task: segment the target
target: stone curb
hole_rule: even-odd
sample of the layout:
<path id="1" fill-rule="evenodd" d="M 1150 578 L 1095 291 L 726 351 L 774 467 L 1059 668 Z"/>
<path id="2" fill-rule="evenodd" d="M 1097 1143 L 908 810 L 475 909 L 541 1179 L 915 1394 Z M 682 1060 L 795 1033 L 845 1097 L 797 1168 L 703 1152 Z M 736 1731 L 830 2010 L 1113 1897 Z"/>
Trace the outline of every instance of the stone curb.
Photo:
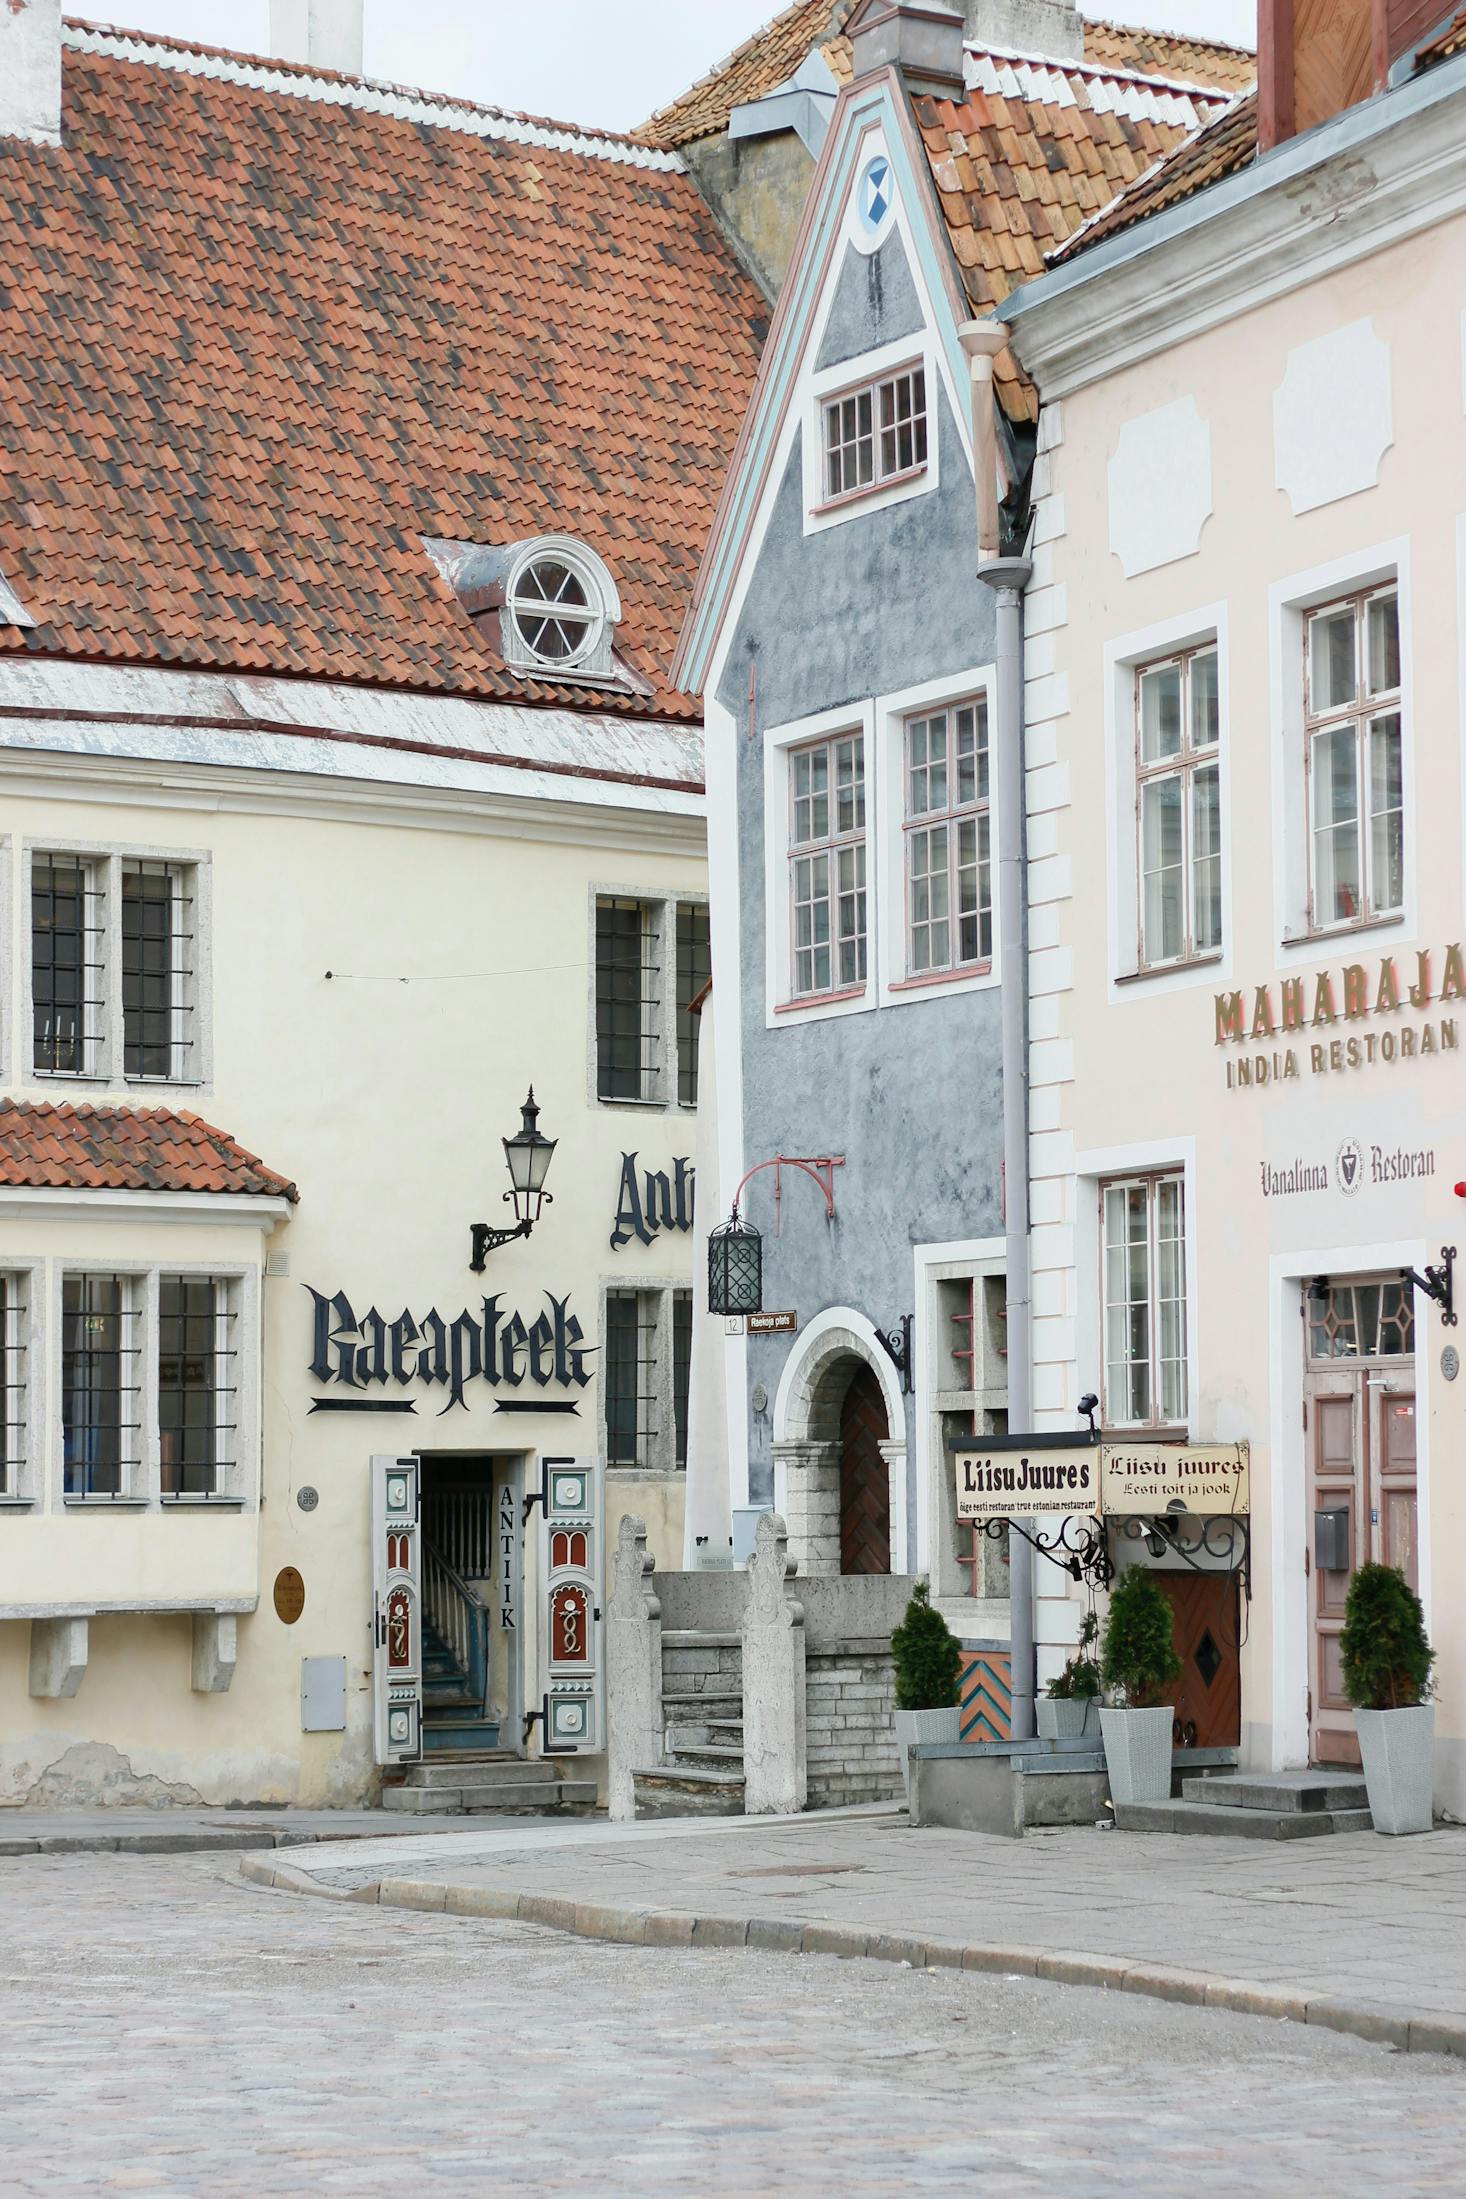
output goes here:
<path id="1" fill-rule="evenodd" d="M 255 1855 L 245 1855 L 239 1863 L 241 1877 L 259 1886 L 359 1904 L 532 1923 L 583 1938 L 633 1945 L 747 1949 L 906 1964 L 915 1969 L 944 1967 L 1133 1993 L 1155 1999 L 1320 2026 L 1405 2052 L 1442 2054 L 1466 2060 L 1466 2017 L 1418 2013 L 1401 2004 L 1350 2001 L 1333 1994 L 1306 1994 L 1275 1985 L 1073 1951 L 923 1940 L 824 1923 L 801 1924 L 789 1919 L 733 1918 L 585 1903 L 492 1887 L 463 1887 L 428 1881 L 387 1879 L 354 1889 L 324 1886 L 305 1871 Z"/>
<path id="2" fill-rule="evenodd" d="M 334 1844 L 344 1841 L 406 1837 L 417 1829 L 406 1825 L 401 1832 L 372 1830 L 360 1832 L 273 1830 L 269 1827 L 132 1830 L 10 1837 L 0 1836 L 0 1860 L 32 1855 L 125 1854 L 181 1854 L 232 1851 L 252 1851 Z"/>

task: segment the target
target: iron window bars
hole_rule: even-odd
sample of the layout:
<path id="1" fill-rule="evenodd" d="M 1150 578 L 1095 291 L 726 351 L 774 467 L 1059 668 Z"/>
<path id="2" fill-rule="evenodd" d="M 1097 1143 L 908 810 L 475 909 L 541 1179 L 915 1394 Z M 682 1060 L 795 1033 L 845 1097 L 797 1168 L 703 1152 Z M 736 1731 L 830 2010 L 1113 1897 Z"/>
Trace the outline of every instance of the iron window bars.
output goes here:
<path id="1" fill-rule="evenodd" d="M 1219 754 L 1220 733 L 1217 647 L 1212 644 L 1137 668 L 1135 679 L 1136 786 L 1139 882 L 1139 962 L 1142 969 L 1181 964 L 1221 948 L 1221 820 Z"/>
<path id="2" fill-rule="evenodd" d="M 162 861 L 128 858 L 121 865 L 121 973 L 124 1027 L 124 1074 L 128 1081 L 186 1081 L 190 1076 L 189 1058 L 194 1044 L 192 986 L 195 893 L 193 867 Z"/>
<path id="3" fill-rule="evenodd" d="M 0 1495 L 13 1498 L 21 1493 L 20 1484 L 24 1472 L 27 1430 L 26 1379 L 27 1345 L 27 1279 L 22 1273 L 0 1273 Z"/>
<path id="4" fill-rule="evenodd" d="M 907 719 L 904 730 L 905 825 L 909 976 L 924 977 L 982 967 L 992 960 L 992 887 L 988 720 L 986 696 Z"/>
<path id="5" fill-rule="evenodd" d="M 824 403 L 825 497 L 828 502 L 909 474 L 926 465 L 928 444 L 925 376 L 923 367 L 916 366 L 829 399 Z"/>
<path id="6" fill-rule="evenodd" d="M 674 1463 L 678 1469 L 685 1469 L 688 1461 L 688 1437 L 693 1314 L 693 1295 L 690 1290 L 678 1289 L 672 1293 L 673 1394 L 675 1444 Z"/>
<path id="7" fill-rule="evenodd" d="M 661 939 L 656 904 L 631 899 L 603 898 L 597 900 L 595 982 L 598 1098 L 644 1100 L 659 1097 L 661 1008 Z"/>
<path id="8" fill-rule="evenodd" d="M 659 1430 L 657 1414 L 658 1324 L 657 1292 L 608 1290 L 605 1303 L 604 1408 L 607 1465 L 616 1467 L 647 1468 L 653 1466 Z"/>
<path id="9" fill-rule="evenodd" d="M 676 1019 L 678 1104 L 688 1107 L 697 1103 L 701 1024 L 701 1013 L 691 1013 L 691 1005 L 704 990 L 711 976 L 710 913 L 707 903 L 679 903 L 676 910 Z"/>
<path id="10" fill-rule="evenodd" d="M 1365 591 L 1311 612 L 1304 621 L 1305 767 L 1309 792 L 1309 924 L 1314 931 L 1349 926 L 1400 911 L 1404 900 L 1404 831 L 1400 646 L 1397 592 L 1391 588 Z"/>
<path id="11" fill-rule="evenodd" d="M 105 1006 L 105 890 L 100 867 L 91 861 L 63 855 L 36 855 L 31 865 L 31 976 L 34 1072 L 50 1076 L 84 1076 L 98 1073 Z"/>
<path id="12" fill-rule="evenodd" d="M 789 860 L 792 939 L 792 993 L 799 1001 L 841 994 L 862 989 L 867 975 L 866 828 L 864 739 L 852 732 L 794 750 L 790 756 L 791 823 Z"/>
<path id="13" fill-rule="evenodd" d="M 158 1401 L 161 1490 L 163 1497 L 219 1495 L 234 1454 L 238 1386 L 235 1306 L 230 1284 L 222 1278 L 162 1274 L 159 1279 Z"/>
<path id="14" fill-rule="evenodd" d="M 140 1462 L 141 1404 L 138 1333 L 140 1309 L 134 1284 L 129 1278 L 83 1273 L 63 1278 L 62 1347 L 64 1494 L 73 1498 L 128 1496 L 130 1476 Z"/>

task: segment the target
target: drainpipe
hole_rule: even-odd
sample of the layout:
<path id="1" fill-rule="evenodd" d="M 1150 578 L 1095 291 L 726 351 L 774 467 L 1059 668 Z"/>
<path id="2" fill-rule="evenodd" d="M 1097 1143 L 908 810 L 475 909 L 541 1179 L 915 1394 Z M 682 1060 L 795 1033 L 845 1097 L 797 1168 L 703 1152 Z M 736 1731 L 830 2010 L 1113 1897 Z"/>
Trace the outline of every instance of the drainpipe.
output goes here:
<path id="1" fill-rule="evenodd" d="M 1031 1380 L 1027 1032 L 1027 929 L 1024 732 L 1023 595 L 1032 570 L 1026 559 L 1000 556 L 996 435 L 993 408 L 993 363 L 1008 341 L 1007 326 L 991 320 L 965 323 L 959 333 L 969 362 L 979 549 L 978 578 L 996 593 L 995 781 L 1000 835 L 997 904 L 999 926 L 1008 1366 L 1008 1424 L 1015 1433 L 1031 1432 L 1033 1417 Z M 1009 1538 L 1012 1739 L 1027 1740 L 1034 1732 L 1035 1648 L 1032 1547 L 1022 1535 Z"/>

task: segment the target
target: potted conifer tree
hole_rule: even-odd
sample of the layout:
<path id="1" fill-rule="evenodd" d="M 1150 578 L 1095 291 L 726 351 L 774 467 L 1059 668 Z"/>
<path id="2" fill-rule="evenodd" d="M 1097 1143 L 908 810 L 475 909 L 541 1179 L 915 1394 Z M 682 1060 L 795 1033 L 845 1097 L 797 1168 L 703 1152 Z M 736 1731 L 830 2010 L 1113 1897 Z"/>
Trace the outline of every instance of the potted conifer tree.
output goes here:
<path id="1" fill-rule="evenodd" d="M 1037 1732 L 1041 1738 L 1060 1739 L 1081 1738 L 1090 1730 L 1101 1689 L 1101 1668 L 1095 1652 L 1099 1630 L 1096 1614 L 1091 1610 L 1084 1614 L 1075 1653 L 1067 1660 L 1061 1673 L 1048 1682 L 1046 1692 L 1036 1703 Z"/>
<path id="2" fill-rule="evenodd" d="M 1400 1569 L 1370 1562 L 1355 1571 L 1347 1595 L 1340 1647 L 1345 1692 L 1354 1708 L 1369 1803 L 1376 1832 L 1390 1835 L 1429 1831 L 1432 1827 L 1434 1706 L 1430 1700 L 1433 1653 L 1425 1630 L 1421 1603 Z"/>
<path id="3" fill-rule="evenodd" d="M 1113 1700 L 1102 1705 L 1100 1716 L 1112 1801 L 1117 1805 L 1168 1800 L 1171 1790 L 1173 1706 L 1162 1699 L 1180 1675 L 1181 1663 L 1174 1646 L 1172 1606 L 1147 1568 L 1135 1564 L 1122 1571 L 1112 1591 L 1102 1645 L 1102 1679 Z"/>
<path id="4" fill-rule="evenodd" d="M 892 1638 L 896 1696 L 896 1732 L 909 1802 L 910 1794 L 909 1746 L 916 1743 L 957 1741 L 960 1737 L 958 1695 L 961 1655 L 959 1644 L 939 1612 L 931 1606 L 928 1584 L 919 1581 Z"/>

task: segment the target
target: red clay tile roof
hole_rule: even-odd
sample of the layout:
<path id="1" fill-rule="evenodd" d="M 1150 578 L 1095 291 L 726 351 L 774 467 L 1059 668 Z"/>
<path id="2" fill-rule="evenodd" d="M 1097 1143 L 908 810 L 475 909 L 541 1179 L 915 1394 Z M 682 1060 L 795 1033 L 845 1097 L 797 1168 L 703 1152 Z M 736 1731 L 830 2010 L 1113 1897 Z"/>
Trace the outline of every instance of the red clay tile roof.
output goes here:
<path id="1" fill-rule="evenodd" d="M 814 45 L 822 44 L 825 58 L 839 83 L 851 76 L 851 47 L 841 28 L 851 11 L 854 0 L 794 0 L 794 4 L 773 18 L 678 99 L 654 115 L 634 134 L 647 144 L 674 148 L 723 131 L 733 107 L 765 96 L 792 75 Z M 1084 60 L 1101 67 L 1164 77 L 1228 93 L 1245 88 L 1255 80 L 1255 56 L 1248 50 L 1209 40 L 1084 18 Z"/>
<path id="2" fill-rule="evenodd" d="M 0 627 L 0 649 L 374 682 L 490 698 L 695 716 L 665 677 L 731 447 L 753 385 L 766 310 L 677 162 L 623 141 L 156 40 L 67 26 L 61 149 L 0 142 L 0 568 L 38 624 Z M 579 535 L 608 561 L 623 598 L 620 646 L 654 698 L 514 677 L 466 616 L 420 545 L 423 535 L 503 545 L 544 531 Z"/>
<path id="3" fill-rule="evenodd" d="M 298 1200 L 297 1186 L 270 1169 L 221 1131 L 191 1113 L 170 1110 L 23 1102 L 0 1100 L 0 1186 L 254 1195 Z"/>
<path id="4" fill-rule="evenodd" d="M 1192 94 L 1160 82 L 1071 63 L 1030 63 L 974 52 L 978 81 L 963 101 L 920 97 L 914 105 L 952 246 L 975 316 L 994 313 L 1013 289 L 1044 272 L 1048 254 L 1128 184 L 1151 168 L 1221 104 L 1218 95 Z M 1004 352 L 995 365 L 999 397 L 1010 419 L 1036 418 L 1037 398 L 1010 353 Z"/>
<path id="5" fill-rule="evenodd" d="M 1150 215 L 1182 202 L 1200 190 L 1252 164 L 1258 149 L 1257 96 L 1254 90 L 1241 97 L 1143 175 L 1079 232 L 1049 255 L 1051 264 L 1065 263 L 1083 251 Z"/>
<path id="6" fill-rule="evenodd" d="M 1415 67 L 1417 71 L 1449 58 L 1466 49 L 1466 8 L 1462 8 L 1445 28 L 1428 44 L 1421 47 L 1415 57 Z"/>

